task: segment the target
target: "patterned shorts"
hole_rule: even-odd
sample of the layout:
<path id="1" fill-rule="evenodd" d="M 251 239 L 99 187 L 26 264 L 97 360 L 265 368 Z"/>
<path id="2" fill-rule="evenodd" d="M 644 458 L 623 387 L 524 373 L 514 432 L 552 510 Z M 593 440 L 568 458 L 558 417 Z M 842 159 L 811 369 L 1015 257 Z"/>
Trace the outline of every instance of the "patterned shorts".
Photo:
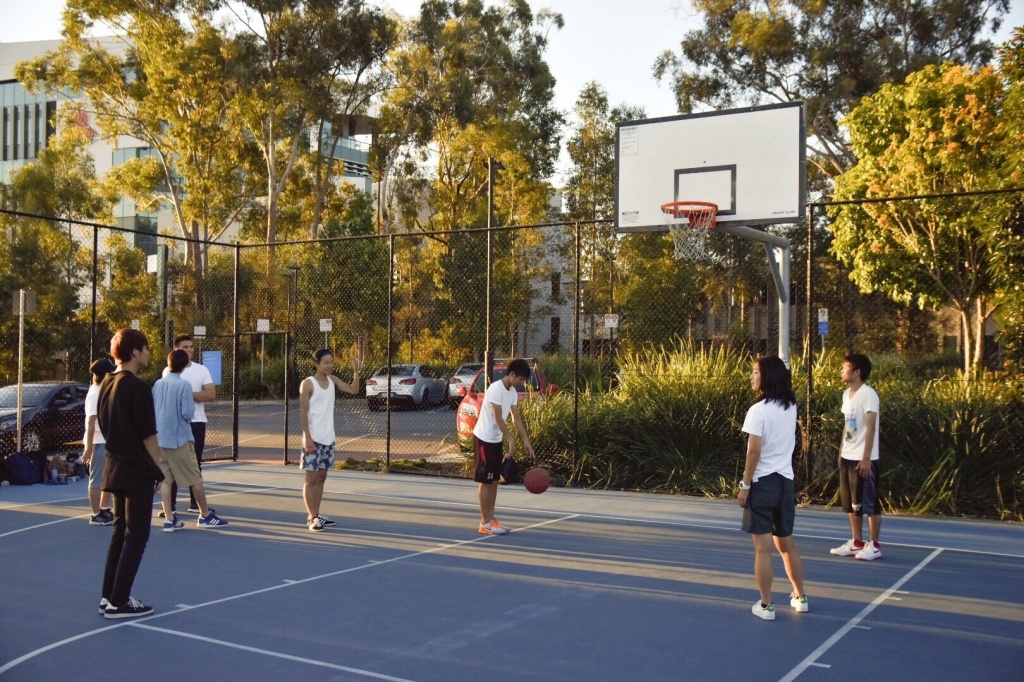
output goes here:
<path id="1" fill-rule="evenodd" d="M 333 468 L 335 453 L 335 447 L 333 443 L 327 444 L 314 443 L 315 449 L 315 453 L 307 453 L 303 451 L 302 469 L 308 471 L 314 471 Z"/>

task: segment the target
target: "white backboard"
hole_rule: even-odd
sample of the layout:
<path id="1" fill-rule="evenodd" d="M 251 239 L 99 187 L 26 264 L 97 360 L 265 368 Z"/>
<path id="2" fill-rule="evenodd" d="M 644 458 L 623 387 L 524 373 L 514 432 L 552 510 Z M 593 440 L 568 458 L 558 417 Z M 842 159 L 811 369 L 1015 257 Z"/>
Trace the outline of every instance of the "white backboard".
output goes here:
<path id="1" fill-rule="evenodd" d="M 626 122 L 617 125 L 616 135 L 615 212 L 618 232 L 667 230 L 661 205 L 673 201 L 706 201 L 718 204 L 717 224 L 750 226 L 799 222 L 805 220 L 806 168 L 805 126 L 803 101 L 765 106 Z"/>

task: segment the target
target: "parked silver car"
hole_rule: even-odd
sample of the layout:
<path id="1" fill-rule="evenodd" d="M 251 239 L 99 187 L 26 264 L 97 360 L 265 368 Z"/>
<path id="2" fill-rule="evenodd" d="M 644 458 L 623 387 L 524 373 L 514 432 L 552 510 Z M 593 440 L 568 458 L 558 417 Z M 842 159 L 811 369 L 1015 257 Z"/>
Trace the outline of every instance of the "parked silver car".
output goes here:
<path id="1" fill-rule="evenodd" d="M 447 381 L 442 377 L 438 377 L 430 366 L 420 364 L 392 365 L 390 389 L 392 405 L 399 403 L 423 408 L 432 404 L 446 402 L 448 395 Z M 388 366 L 382 366 L 365 382 L 368 408 L 372 411 L 381 409 L 385 404 L 388 394 Z"/>
<path id="2" fill-rule="evenodd" d="M 467 363 L 460 366 L 454 373 L 449 381 L 448 390 L 448 396 L 450 407 L 456 409 L 463 398 L 467 394 L 468 389 L 477 373 L 483 367 L 483 363 Z"/>

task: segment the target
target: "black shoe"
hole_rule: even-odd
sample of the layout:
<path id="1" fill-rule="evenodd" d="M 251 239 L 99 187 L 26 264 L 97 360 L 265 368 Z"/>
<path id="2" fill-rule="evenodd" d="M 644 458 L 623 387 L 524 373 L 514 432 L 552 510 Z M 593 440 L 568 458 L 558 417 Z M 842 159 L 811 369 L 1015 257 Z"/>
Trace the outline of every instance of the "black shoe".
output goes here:
<path id="1" fill-rule="evenodd" d="M 335 525 L 335 521 L 323 516 L 324 515 L 318 515 L 318 517 L 324 526 L 331 526 Z"/>
<path id="2" fill-rule="evenodd" d="M 139 617 L 150 615 L 154 612 L 154 608 L 150 606 L 145 605 L 141 602 L 133 598 L 129 598 L 127 604 L 121 607 L 115 607 L 112 603 L 107 605 L 104 615 L 105 619 L 119 619 Z"/>
<path id="3" fill-rule="evenodd" d="M 113 524 L 114 519 L 112 512 L 108 510 L 101 510 L 100 512 L 90 518 L 89 525 L 96 525 L 105 526 Z"/>
<path id="4" fill-rule="evenodd" d="M 102 598 L 99 606 L 98 611 L 99 615 L 105 615 L 107 606 L 110 604 L 107 598 Z"/>

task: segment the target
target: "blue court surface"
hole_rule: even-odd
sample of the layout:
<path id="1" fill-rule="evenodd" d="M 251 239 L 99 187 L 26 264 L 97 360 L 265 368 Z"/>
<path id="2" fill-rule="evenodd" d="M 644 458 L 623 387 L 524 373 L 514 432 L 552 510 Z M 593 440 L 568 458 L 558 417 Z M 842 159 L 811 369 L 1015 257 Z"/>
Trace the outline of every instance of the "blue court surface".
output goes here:
<path id="1" fill-rule="evenodd" d="M 301 472 L 288 466 L 235 462 L 204 467 L 210 502 L 231 525 L 223 529 L 197 529 L 192 514 L 185 529 L 166 535 L 155 525 L 132 595 L 157 608 L 151 617 L 130 621 L 107 621 L 96 613 L 110 527 L 89 526 L 85 482 L 0 489 L 0 550 L 5 584 L 0 620 L 0 681 L 215 680 L 448 681 L 559 680 L 1020 680 L 1024 677 L 1024 529 L 1019 525 L 931 518 L 884 517 L 881 561 L 832 557 L 828 550 L 849 537 L 845 514 L 818 508 L 797 510 L 797 546 L 804 559 L 810 613 L 794 613 L 788 606 L 789 585 L 779 559 L 775 563 L 776 621 L 762 622 L 749 612 L 756 598 L 752 542 L 739 528 L 740 508 L 733 502 L 655 495 L 553 488 L 539 497 L 518 486 L 502 486 L 498 498 L 499 519 L 514 532 L 504 537 L 479 536 L 475 485 L 470 481 L 331 471 L 321 511 L 338 522 L 324 534 L 306 530 Z"/>

